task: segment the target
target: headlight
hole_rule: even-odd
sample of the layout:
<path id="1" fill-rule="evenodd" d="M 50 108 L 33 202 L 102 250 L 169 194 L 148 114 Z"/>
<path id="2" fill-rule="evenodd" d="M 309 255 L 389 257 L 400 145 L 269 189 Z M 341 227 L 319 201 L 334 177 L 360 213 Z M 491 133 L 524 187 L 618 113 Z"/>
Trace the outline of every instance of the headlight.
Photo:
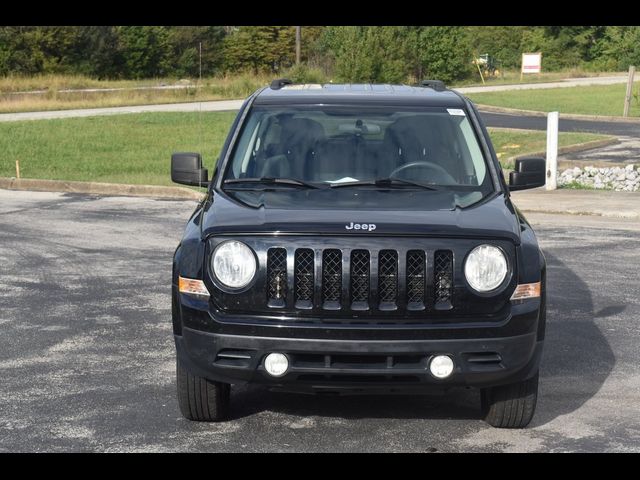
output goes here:
<path id="1" fill-rule="evenodd" d="M 227 287 L 236 289 L 244 287 L 248 285 L 254 277 L 256 270 L 256 259 L 252 250 L 242 242 L 230 240 L 222 243 L 217 246 L 214 251 L 211 260 L 211 264 L 213 272 L 217 280 Z"/>
<path id="2" fill-rule="evenodd" d="M 499 248 L 489 245 L 480 245 L 472 250 L 467 257 L 464 269 L 466 279 L 470 286 L 475 290 L 482 293 L 491 291 L 499 287 L 504 280 L 508 272 L 507 261 L 504 254 Z"/>

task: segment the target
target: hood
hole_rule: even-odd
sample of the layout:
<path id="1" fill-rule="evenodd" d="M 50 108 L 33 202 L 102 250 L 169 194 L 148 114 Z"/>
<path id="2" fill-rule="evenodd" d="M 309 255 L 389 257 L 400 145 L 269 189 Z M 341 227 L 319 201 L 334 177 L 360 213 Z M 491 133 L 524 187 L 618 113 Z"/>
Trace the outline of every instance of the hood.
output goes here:
<path id="1" fill-rule="evenodd" d="M 450 191 L 406 190 L 399 189 L 381 190 L 358 188 L 308 190 L 283 188 L 273 191 L 255 191 L 215 192 L 211 203 L 206 206 L 202 224 L 203 238 L 213 235 L 263 233 L 333 235 L 405 236 L 409 235 L 465 237 L 473 236 L 510 239 L 516 244 L 520 242 L 518 222 L 513 207 L 508 199 L 500 193 L 463 209 L 456 205 L 463 203 L 458 195 Z"/>

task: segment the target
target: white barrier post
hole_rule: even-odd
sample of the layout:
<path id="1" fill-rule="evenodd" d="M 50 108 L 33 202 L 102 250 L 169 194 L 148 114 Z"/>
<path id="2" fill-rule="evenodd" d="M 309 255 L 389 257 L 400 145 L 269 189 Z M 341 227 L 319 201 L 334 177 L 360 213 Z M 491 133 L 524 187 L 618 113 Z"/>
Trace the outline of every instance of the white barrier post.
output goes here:
<path id="1" fill-rule="evenodd" d="M 628 117 L 632 94 L 633 87 L 633 83 L 635 71 L 635 66 L 630 66 L 629 68 L 628 79 L 625 98 L 624 108 L 623 113 L 623 117 Z"/>
<path id="2" fill-rule="evenodd" d="M 545 184 L 546 190 L 555 190 L 557 187 L 557 167 L 558 145 L 558 136 L 559 112 L 555 111 L 556 112 L 549 112 L 547 122 L 547 137 L 546 160 L 546 182 Z"/>

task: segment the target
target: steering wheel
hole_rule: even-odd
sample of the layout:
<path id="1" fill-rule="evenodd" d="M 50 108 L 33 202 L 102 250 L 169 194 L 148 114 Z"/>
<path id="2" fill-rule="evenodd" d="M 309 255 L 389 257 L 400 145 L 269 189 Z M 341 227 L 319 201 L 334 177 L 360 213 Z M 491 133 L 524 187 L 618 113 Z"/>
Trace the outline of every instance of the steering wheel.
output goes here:
<path id="1" fill-rule="evenodd" d="M 456 182 L 454 178 L 441 166 L 435 163 L 426 161 L 416 161 L 401 166 L 395 169 L 389 174 L 389 178 L 393 178 L 399 173 L 409 169 L 422 167 L 435 171 L 441 175 L 443 180 L 447 183 L 455 184 Z"/>

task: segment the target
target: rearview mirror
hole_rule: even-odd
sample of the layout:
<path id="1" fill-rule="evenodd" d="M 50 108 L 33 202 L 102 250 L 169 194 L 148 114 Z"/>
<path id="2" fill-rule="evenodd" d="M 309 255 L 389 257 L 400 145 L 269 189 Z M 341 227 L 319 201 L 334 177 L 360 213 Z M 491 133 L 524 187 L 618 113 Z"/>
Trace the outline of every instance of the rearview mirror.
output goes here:
<path id="1" fill-rule="evenodd" d="M 208 186 L 208 170 L 202 167 L 202 159 L 199 153 L 182 152 L 180 153 L 173 153 L 171 159 L 171 178 L 173 182 L 193 186 L 200 186 L 204 187 Z"/>
<path id="2" fill-rule="evenodd" d="M 546 181 L 545 171 L 546 167 L 546 162 L 544 158 L 530 157 L 532 158 L 521 158 L 516 160 L 515 165 L 515 170 L 510 172 L 509 177 L 509 187 L 510 191 L 522 190 L 540 187 L 545 185 Z"/>

